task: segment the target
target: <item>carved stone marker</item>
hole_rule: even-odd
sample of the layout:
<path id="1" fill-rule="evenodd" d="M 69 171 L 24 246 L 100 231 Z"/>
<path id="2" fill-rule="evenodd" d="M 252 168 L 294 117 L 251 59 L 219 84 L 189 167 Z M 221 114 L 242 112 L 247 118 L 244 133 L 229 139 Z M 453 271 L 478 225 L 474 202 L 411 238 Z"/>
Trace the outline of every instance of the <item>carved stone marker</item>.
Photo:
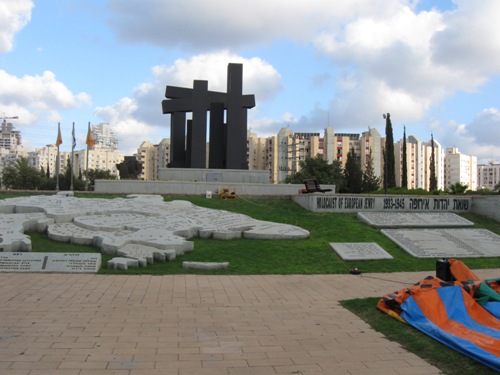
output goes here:
<path id="1" fill-rule="evenodd" d="M 6 252 L 0 254 L 0 272 L 49 272 L 72 273 L 95 273 L 101 268 L 101 254 L 97 253 L 43 253 L 21 252 Z"/>
<path id="2" fill-rule="evenodd" d="M 344 260 L 363 260 L 386 259 L 392 259 L 394 258 L 376 243 L 329 243 L 330 247 Z"/>
<path id="3" fill-rule="evenodd" d="M 429 227 L 462 227 L 473 226 L 474 223 L 454 213 L 432 212 L 358 212 L 357 215 L 358 219 L 365 222 L 374 227 L 385 228 L 395 228 L 399 227 L 406 228 L 418 227 L 422 228 Z"/>
<path id="4" fill-rule="evenodd" d="M 500 256 L 500 236 L 492 232 L 485 229 L 382 229 L 381 233 L 396 243 L 404 250 L 411 255 L 420 258 L 442 258 L 489 257 L 496 257 Z"/>

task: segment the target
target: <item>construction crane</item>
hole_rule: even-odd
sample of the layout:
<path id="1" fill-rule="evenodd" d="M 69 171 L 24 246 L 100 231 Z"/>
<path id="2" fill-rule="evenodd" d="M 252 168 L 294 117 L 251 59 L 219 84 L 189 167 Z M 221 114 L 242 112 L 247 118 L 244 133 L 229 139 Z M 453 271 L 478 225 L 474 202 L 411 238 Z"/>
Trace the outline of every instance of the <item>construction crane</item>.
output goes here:
<path id="1" fill-rule="evenodd" d="M 5 113 L 4 111 L 2 118 L 3 119 L 2 123 L 5 124 L 6 122 L 6 120 L 14 119 L 18 119 L 20 117 L 16 116 L 9 117 L 5 115 Z"/>

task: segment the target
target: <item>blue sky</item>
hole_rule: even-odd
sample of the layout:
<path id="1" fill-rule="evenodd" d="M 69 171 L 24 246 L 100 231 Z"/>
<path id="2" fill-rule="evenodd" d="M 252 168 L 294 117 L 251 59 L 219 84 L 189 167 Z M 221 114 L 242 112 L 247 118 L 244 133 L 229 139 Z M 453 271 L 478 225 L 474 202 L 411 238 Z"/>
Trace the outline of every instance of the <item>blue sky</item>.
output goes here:
<path id="1" fill-rule="evenodd" d="M 225 91 L 227 63 L 243 63 L 244 94 L 255 94 L 256 107 L 249 111 L 249 127 L 260 136 L 274 135 L 285 125 L 294 131 L 321 132 L 328 125 L 336 131 L 359 133 L 373 127 L 384 135 L 385 122 L 381 114 L 391 112 L 395 140 L 401 139 L 405 125 L 408 133 L 428 142 L 431 135 L 444 147 L 457 146 L 462 153 L 477 156 L 479 164 L 500 159 L 500 25 L 500 4 L 498 0 L 413 1 L 407 0 L 369 0 L 292 2 L 283 0 L 255 0 L 251 3 L 235 0 L 51 0 L 45 1 L 5 0 L 0 8 L 0 116 L 20 116 L 13 123 L 22 133 L 24 146 L 29 150 L 55 143 L 58 121 L 63 133 L 62 151 L 70 151 L 71 123 L 75 122 L 78 149 L 83 149 L 88 123 L 108 122 L 118 136 L 121 151 L 130 156 L 145 139 L 154 143 L 169 137 L 169 118 L 160 112 L 166 85 L 191 87 L 194 79 L 208 80 L 210 90 Z"/>

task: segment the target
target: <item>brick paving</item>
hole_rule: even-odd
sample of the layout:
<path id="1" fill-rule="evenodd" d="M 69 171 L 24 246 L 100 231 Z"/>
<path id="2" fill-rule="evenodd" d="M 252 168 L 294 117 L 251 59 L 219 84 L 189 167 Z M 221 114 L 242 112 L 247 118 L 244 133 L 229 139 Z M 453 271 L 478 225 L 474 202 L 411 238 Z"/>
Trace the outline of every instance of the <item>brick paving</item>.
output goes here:
<path id="1" fill-rule="evenodd" d="M 415 355 L 407 352 L 396 343 L 389 341 L 351 313 L 338 305 L 341 299 L 376 297 L 414 283 L 433 272 L 348 275 L 322 275 L 210 276 L 203 275 L 127 276 L 84 274 L 38 274 L 0 273 L 0 375 L 11 375 L 246 375 L 291 374 L 388 375 L 437 374 L 441 372 Z M 482 278 L 499 277 L 497 269 L 475 271 Z"/>

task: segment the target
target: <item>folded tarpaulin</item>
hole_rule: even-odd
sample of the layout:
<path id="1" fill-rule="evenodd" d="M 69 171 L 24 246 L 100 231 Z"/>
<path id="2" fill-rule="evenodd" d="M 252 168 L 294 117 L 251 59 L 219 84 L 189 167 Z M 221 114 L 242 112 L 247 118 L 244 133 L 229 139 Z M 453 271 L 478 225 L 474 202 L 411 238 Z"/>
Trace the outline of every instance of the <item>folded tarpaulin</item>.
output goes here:
<path id="1" fill-rule="evenodd" d="M 429 276 L 413 285 L 385 295 L 378 301 L 377 308 L 393 317 L 411 325 L 442 343 L 500 372 L 500 279 L 481 280 L 460 261 L 452 259 L 448 260 L 453 281 L 445 281 L 433 276 Z"/>
<path id="2" fill-rule="evenodd" d="M 495 370 L 500 372 L 500 320 L 496 318 L 480 305 L 460 286 L 431 289 L 421 289 L 411 294 L 401 306 L 401 317 L 409 324 L 435 339 L 459 352 L 472 358 Z"/>

